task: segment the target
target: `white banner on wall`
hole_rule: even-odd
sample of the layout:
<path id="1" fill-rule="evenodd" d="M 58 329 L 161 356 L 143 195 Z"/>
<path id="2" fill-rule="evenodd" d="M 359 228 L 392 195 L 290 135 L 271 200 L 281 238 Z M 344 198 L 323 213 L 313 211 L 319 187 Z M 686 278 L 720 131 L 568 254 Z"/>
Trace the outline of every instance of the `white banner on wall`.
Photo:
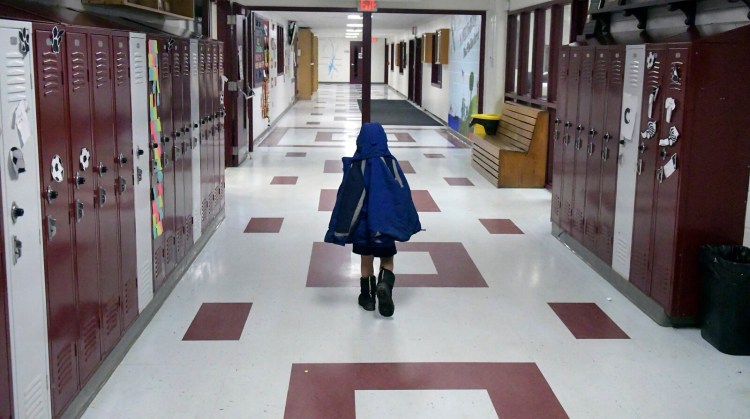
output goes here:
<path id="1" fill-rule="evenodd" d="M 471 115 L 478 112 L 480 51 L 481 17 L 477 15 L 466 16 L 462 15 L 456 15 L 451 18 L 449 67 L 450 75 L 450 105 L 448 118 L 449 126 L 460 133 L 465 134 L 469 131 L 468 125 L 471 120 Z"/>

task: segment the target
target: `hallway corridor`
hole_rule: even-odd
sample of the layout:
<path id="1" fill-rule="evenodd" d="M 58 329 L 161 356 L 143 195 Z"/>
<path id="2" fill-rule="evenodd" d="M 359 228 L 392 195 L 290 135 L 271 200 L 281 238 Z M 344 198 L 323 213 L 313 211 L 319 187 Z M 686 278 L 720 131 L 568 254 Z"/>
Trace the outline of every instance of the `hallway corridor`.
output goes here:
<path id="1" fill-rule="evenodd" d="M 699 329 L 669 329 L 656 324 L 550 234 L 550 192 L 544 189 L 496 189 L 470 166 L 471 148 L 449 136 L 445 127 L 386 126 L 391 152 L 399 159 L 412 189 L 424 230 L 399 246 L 395 260 L 394 317 L 386 318 L 357 306 L 359 263 L 349 249 L 322 243 L 341 176 L 341 157 L 353 154 L 359 129 L 358 86 L 322 83 L 312 101 L 299 101 L 281 119 L 242 166 L 226 170 L 226 218 L 86 412 L 83 418 L 411 418 L 742 418 L 750 411 L 750 365 L 747 358 L 721 354 L 701 338 Z M 403 99 L 387 86 L 374 85 L 372 99 Z"/>

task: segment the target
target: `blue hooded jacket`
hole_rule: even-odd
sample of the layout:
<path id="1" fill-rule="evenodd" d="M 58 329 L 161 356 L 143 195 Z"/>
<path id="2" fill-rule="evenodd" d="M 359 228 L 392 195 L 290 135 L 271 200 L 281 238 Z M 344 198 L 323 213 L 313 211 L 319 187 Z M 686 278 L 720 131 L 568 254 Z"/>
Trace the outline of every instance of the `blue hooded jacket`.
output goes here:
<path id="1" fill-rule="evenodd" d="M 421 226 L 408 183 L 399 164 L 388 148 L 386 135 L 382 126 L 378 123 L 365 123 L 362 128 L 357 139 L 357 150 L 351 158 L 347 157 L 342 158 L 344 173 L 325 238 L 325 242 L 343 245 L 349 242 L 373 247 L 390 246 L 396 241 L 408 241 L 412 235 L 420 231 Z"/>

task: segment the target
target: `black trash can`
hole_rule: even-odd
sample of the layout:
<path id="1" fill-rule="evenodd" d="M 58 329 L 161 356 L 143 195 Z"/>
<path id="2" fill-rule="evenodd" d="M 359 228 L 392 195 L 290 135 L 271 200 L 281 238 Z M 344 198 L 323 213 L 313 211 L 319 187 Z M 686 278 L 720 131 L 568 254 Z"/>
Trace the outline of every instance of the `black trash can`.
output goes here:
<path id="1" fill-rule="evenodd" d="M 702 337 L 720 351 L 727 354 L 736 355 L 750 355 L 750 249 L 743 246 L 713 246 L 705 245 L 700 248 L 699 260 L 702 279 L 702 322 L 701 333 Z"/>

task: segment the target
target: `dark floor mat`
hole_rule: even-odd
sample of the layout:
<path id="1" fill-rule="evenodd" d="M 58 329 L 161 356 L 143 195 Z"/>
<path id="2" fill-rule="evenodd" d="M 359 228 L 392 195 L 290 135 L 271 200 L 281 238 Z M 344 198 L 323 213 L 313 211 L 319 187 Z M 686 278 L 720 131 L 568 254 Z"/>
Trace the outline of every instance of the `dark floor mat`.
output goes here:
<path id="1" fill-rule="evenodd" d="M 371 100 L 371 121 L 380 123 L 383 125 L 403 125 L 426 126 L 440 126 L 441 124 L 405 100 Z M 361 99 L 358 99 L 358 104 L 361 111 Z"/>

